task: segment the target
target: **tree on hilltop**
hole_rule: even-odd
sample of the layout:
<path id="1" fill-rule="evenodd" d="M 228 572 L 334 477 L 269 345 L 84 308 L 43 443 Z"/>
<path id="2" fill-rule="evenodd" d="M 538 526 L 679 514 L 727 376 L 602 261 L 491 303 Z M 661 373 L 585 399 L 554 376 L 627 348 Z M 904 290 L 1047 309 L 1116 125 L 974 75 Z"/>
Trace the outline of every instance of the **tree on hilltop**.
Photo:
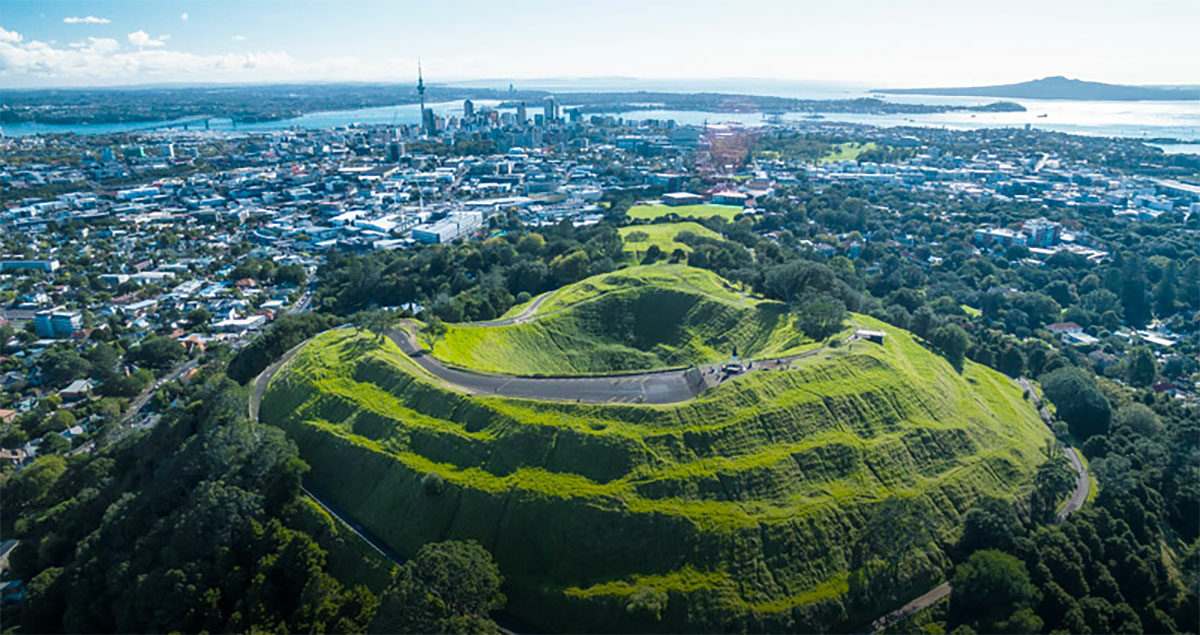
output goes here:
<path id="1" fill-rule="evenodd" d="M 821 294 L 806 301 L 798 310 L 796 322 L 800 329 L 809 337 L 815 340 L 821 340 L 838 332 L 841 328 L 848 315 L 845 305 L 839 300 L 827 294 Z"/>
<path id="2" fill-rule="evenodd" d="M 397 317 L 391 312 L 380 310 L 375 311 L 364 311 L 355 316 L 354 323 L 356 327 L 363 329 L 375 334 L 377 340 L 382 340 L 395 322 Z"/>
<path id="3" fill-rule="evenodd" d="M 938 348 L 955 369 L 961 371 L 965 354 L 970 344 L 970 339 L 965 330 L 955 324 L 946 324 L 934 330 L 930 338 L 934 346 Z"/>

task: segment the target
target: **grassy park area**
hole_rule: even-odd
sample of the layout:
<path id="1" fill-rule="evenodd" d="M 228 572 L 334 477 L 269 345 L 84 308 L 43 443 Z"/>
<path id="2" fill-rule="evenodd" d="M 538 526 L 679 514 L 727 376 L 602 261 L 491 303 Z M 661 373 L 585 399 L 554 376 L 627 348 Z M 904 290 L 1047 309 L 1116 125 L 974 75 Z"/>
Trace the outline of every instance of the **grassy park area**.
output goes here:
<path id="1" fill-rule="evenodd" d="M 643 204 L 631 207 L 627 213 L 628 217 L 635 219 L 656 219 L 665 217 L 671 214 L 677 215 L 681 218 L 707 218 L 716 216 L 731 220 L 737 215 L 743 213 L 743 207 L 731 205 L 701 204 L 693 205 L 671 206 L 660 204 Z"/>
<path id="2" fill-rule="evenodd" d="M 864 152 L 875 149 L 877 145 L 873 142 L 862 143 L 856 142 L 848 142 L 834 145 L 832 149 L 824 156 L 819 159 L 819 163 L 827 163 L 848 160 L 855 160 Z"/>
<path id="3" fill-rule="evenodd" d="M 644 253 L 652 245 L 657 245 L 663 252 L 670 254 L 676 249 L 681 249 L 686 252 L 690 252 L 692 248 L 686 244 L 676 241 L 675 237 L 682 232 L 689 232 L 701 237 L 720 239 L 720 235 L 697 222 L 679 222 L 677 223 L 663 223 L 648 225 L 633 225 L 619 228 L 619 232 L 625 243 L 624 248 L 626 252 L 639 255 Z"/>

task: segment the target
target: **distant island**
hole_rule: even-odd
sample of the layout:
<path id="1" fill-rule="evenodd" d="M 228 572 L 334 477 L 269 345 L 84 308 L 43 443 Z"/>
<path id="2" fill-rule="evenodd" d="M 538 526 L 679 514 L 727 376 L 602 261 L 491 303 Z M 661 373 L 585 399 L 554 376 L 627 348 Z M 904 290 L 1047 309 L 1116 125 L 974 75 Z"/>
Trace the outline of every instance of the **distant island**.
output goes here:
<path id="1" fill-rule="evenodd" d="M 934 88 L 880 89 L 871 92 L 890 94 L 908 94 L 946 96 L 969 96 L 1011 98 L 1052 99 L 1091 101 L 1141 101 L 1148 100 L 1171 101 L 1189 100 L 1200 101 L 1200 87 L 1183 87 L 1177 88 L 1149 86 L 1118 85 L 1072 79 L 1061 76 L 1054 76 L 1020 83 L 977 87 Z"/>

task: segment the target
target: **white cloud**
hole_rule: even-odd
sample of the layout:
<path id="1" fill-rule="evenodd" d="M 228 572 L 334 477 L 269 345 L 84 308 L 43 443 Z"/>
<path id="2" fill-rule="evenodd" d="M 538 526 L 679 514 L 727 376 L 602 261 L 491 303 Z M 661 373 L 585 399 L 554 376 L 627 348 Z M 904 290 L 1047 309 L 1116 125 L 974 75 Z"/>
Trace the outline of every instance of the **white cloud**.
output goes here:
<path id="1" fill-rule="evenodd" d="M 72 24 L 107 24 L 112 21 L 109 19 L 89 15 L 85 17 L 64 17 L 62 21 L 63 23 Z"/>
<path id="2" fill-rule="evenodd" d="M 37 41 L 23 42 L 20 34 L 0 28 L 0 78 L 15 77 L 27 80 L 38 78 L 62 85 L 77 83 L 93 84 L 183 80 L 214 81 L 295 79 L 314 76 L 333 77 L 349 63 L 358 64 L 357 60 L 323 60 L 312 63 L 301 63 L 286 53 L 276 52 L 227 53 L 206 55 L 156 48 L 141 48 L 139 43 L 152 38 L 140 31 L 130 35 L 130 41 L 140 47 L 136 49 L 122 49 L 116 39 L 92 37 L 63 46 Z"/>
<path id="3" fill-rule="evenodd" d="M 218 82 L 264 82 L 308 80 L 395 80 L 397 68 L 415 68 L 415 59 L 373 58 L 367 61 L 351 56 L 298 60 L 286 52 L 274 51 L 235 52 L 202 54 L 179 51 L 141 43 L 150 41 L 163 42 L 167 37 L 152 38 L 141 30 L 127 36 L 132 48 L 117 39 L 90 37 L 66 44 L 24 39 L 21 34 L 0 28 L 0 86 L 31 86 L 112 85 L 177 81 Z M 438 66 L 437 60 L 427 60 L 426 68 Z"/>
<path id="4" fill-rule="evenodd" d="M 88 37 L 86 40 L 72 43 L 69 46 L 74 49 L 84 50 L 101 55 L 106 55 L 116 53 L 120 48 L 120 44 L 116 39 L 106 38 Z"/>
<path id="5" fill-rule="evenodd" d="M 231 37 L 235 41 L 244 41 L 247 39 L 244 35 L 236 34 Z"/>
<path id="6" fill-rule="evenodd" d="M 181 14 L 181 20 L 186 21 L 189 19 L 189 15 L 186 11 Z"/>
<path id="7" fill-rule="evenodd" d="M 140 48 L 151 47 L 162 47 L 170 37 L 169 35 L 160 35 L 157 39 L 150 37 L 143 29 L 127 34 L 128 41 L 135 46 Z"/>

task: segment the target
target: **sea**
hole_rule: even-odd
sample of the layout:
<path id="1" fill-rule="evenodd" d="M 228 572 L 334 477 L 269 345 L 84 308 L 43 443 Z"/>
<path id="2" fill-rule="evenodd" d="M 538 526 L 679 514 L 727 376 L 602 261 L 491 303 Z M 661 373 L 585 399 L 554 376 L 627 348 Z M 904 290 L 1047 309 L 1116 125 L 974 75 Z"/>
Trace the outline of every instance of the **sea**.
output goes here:
<path id="1" fill-rule="evenodd" d="M 858 123 L 884 127 L 911 126 L 968 130 L 972 129 L 1024 127 L 1083 135 L 1143 139 L 1169 153 L 1200 153 L 1200 101 L 1150 101 L 1128 102 L 1016 99 L 1006 99 L 1024 105 L 1026 112 L 949 112 L 925 114 L 788 113 L 779 118 L 785 121 L 820 121 Z M 978 105 L 994 102 L 998 98 L 877 94 L 870 86 L 822 82 L 785 81 L 764 79 L 665 80 L 620 78 L 538 80 L 485 80 L 445 84 L 449 86 L 506 88 L 511 84 L 523 89 L 539 89 L 558 93 L 602 91 L 611 92 L 712 92 L 776 96 L 820 100 L 875 97 L 898 103 Z M 419 106 L 412 104 L 310 113 L 292 119 L 252 123 L 235 123 L 227 119 L 210 119 L 206 125 L 194 120 L 108 124 L 57 125 L 28 123 L 3 125 L 2 132 L 8 136 L 54 133 L 94 134 L 162 129 L 181 130 L 186 123 L 188 130 L 237 131 L 261 131 L 294 128 L 316 129 L 361 124 L 415 124 L 420 122 Z M 720 113 L 650 108 L 612 114 L 627 120 L 670 119 L 685 125 L 736 123 L 746 126 L 766 125 L 768 120 L 761 113 Z M 440 115 L 461 114 L 462 103 L 456 101 L 428 105 Z M 475 99 L 476 107 L 497 107 L 500 102 Z M 531 104 L 530 113 L 539 110 Z"/>

